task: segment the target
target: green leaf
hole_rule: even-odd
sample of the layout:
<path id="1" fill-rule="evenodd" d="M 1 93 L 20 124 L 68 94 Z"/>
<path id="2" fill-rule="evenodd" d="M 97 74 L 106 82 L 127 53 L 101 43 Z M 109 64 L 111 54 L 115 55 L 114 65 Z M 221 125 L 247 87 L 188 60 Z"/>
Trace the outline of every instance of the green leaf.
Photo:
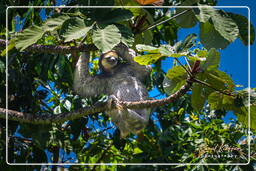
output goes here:
<path id="1" fill-rule="evenodd" d="M 212 47 L 219 48 L 224 48 L 231 42 L 232 42 L 238 37 L 239 31 L 237 24 L 234 22 L 232 18 L 227 15 L 228 14 L 220 10 L 217 10 L 212 7 L 207 6 L 207 8 L 206 9 L 204 6 L 200 7 L 199 6 L 200 12 L 200 14 L 196 16 L 201 23 L 200 26 L 200 31 L 201 39 L 205 41 L 201 42 L 208 48 Z M 225 39 L 226 40 L 225 42 L 221 42 L 221 37 Z M 215 45 L 215 47 L 213 42 L 217 43 L 215 44 L 221 43 L 223 43 L 219 45 Z M 218 32 L 219 34 L 216 33 Z M 214 39 L 212 40 L 209 39 Z"/>
<path id="2" fill-rule="evenodd" d="M 245 17 L 241 15 L 230 13 L 228 13 L 230 16 L 236 23 L 239 29 L 239 37 L 241 41 L 242 41 L 244 45 L 248 45 L 248 19 Z M 254 43 L 255 37 L 255 31 L 253 26 L 251 22 L 250 25 L 250 39 L 249 41 L 251 45 Z"/>
<path id="3" fill-rule="evenodd" d="M 128 46 L 128 47 L 132 47 L 132 46 L 134 42 L 134 36 L 130 29 L 129 28 L 124 26 L 125 25 L 117 24 L 116 25 L 121 33 L 121 42 Z"/>
<path id="4" fill-rule="evenodd" d="M 147 30 L 145 31 L 140 34 L 135 34 L 135 44 L 143 44 L 150 45 L 153 39 L 153 33 L 149 30 Z"/>
<path id="5" fill-rule="evenodd" d="M 94 43 L 96 47 L 104 53 L 110 50 L 118 44 L 120 43 L 121 39 L 121 33 L 120 33 L 118 28 L 114 25 L 109 25 L 103 28 L 98 28 L 95 30 L 93 32 L 92 38 Z"/>
<path id="6" fill-rule="evenodd" d="M 133 16 L 132 12 L 129 11 L 129 10 L 118 8 L 119 9 L 115 9 L 109 12 L 105 17 L 106 18 L 102 20 L 102 23 L 106 24 L 113 23 L 117 23 L 119 22 L 128 20 L 132 18 Z"/>
<path id="7" fill-rule="evenodd" d="M 136 47 L 137 50 L 141 52 L 145 51 L 148 52 L 155 52 L 153 53 L 159 52 L 158 48 L 148 45 L 141 44 L 137 44 Z"/>
<path id="8" fill-rule="evenodd" d="M 35 43 L 43 36 L 45 31 L 44 32 L 43 28 L 35 25 L 36 26 L 33 26 L 29 28 L 25 29 L 23 33 L 18 34 L 15 42 L 15 47 L 21 51 L 22 51 L 28 47 L 29 46 Z"/>
<path id="9" fill-rule="evenodd" d="M 242 112 L 235 112 L 236 116 L 238 117 L 238 121 L 242 123 L 246 126 L 248 127 L 248 112 L 249 114 L 248 108 L 243 108 Z M 255 123 L 256 117 L 256 105 L 251 105 L 250 108 L 250 125 L 252 129 L 256 130 L 256 121 Z"/>
<path id="10" fill-rule="evenodd" d="M 134 61 L 135 61 L 141 65 L 149 65 L 154 63 L 162 57 L 162 55 L 158 53 L 159 54 L 155 54 L 151 53 L 153 54 L 148 54 L 134 57 Z"/>
<path id="11" fill-rule="evenodd" d="M 194 84 L 193 88 L 192 89 L 192 94 L 191 99 L 192 107 L 197 110 L 199 111 L 203 108 L 207 97 L 203 94 L 203 86 L 199 84 Z"/>
<path id="12" fill-rule="evenodd" d="M 0 72 L 3 73 L 5 72 L 5 65 L 0 59 Z"/>
<path id="13" fill-rule="evenodd" d="M 60 33 L 61 31 L 61 36 L 62 36 L 65 38 L 65 42 L 72 41 L 70 40 L 78 39 L 85 36 L 88 32 L 94 26 L 87 27 L 84 20 L 78 17 L 74 17 L 65 21 L 63 24 Z"/>
<path id="14" fill-rule="evenodd" d="M 205 75 L 207 79 L 206 82 L 213 86 L 214 87 L 220 90 L 227 90 L 231 92 L 233 92 L 235 87 L 235 83 L 234 85 L 233 81 L 230 76 L 226 73 L 222 71 L 218 70 L 214 70 L 210 72 L 206 72 Z"/>
<path id="15" fill-rule="evenodd" d="M 166 76 L 163 82 L 163 86 L 165 91 L 167 94 L 171 94 L 175 92 L 179 89 L 184 85 L 186 81 L 187 75 L 186 71 L 180 66 L 175 66 L 168 70 L 168 71 Z"/>
<path id="16" fill-rule="evenodd" d="M 218 92 L 215 92 L 211 93 L 208 97 L 208 102 L 210 106 L 210 109 L 213 110 L 223 109 L 223 104 L 222 102 L 223 98 L 223 94 Z"/>
<path id="17" fill-rule="evenodd" d="M 15 46 L 15 41 L 16 40 L 12 39 L 8 42 L 8 52 L 14 48 Z M 6 54 L 6 48 L 1 52 L 1 56 L 5 56 Z"/>
<path id="18" fill-rule="evenodd" d="M 189 34 L 182 42 L 179 47 L 179 49 L 177 49 L 177 52 L 181 52 L 180 51 L 182 52 L 186 51 L 192 47 L 195 46 L 195 40 L 197 37 L 197 35 L 193 33 L 194 34 Z"/>
<path id="19" fill-rule="evenodd" d="M 200 23 L 200 39 L 202 43 L 205 47 L 207 49 L 214 48 L 218 49 L 222 49 L 226 48 L 229 44 L 230 42 L 227 40 L 222 36 L 221 36 L 219 32 L 215 30 L 214 26 L 208 22 L 204 22 L 206 23 Z"/>
<path id="20" fill-rule="evenodd" d="M 208 53 L 208 51 L 206 50 L 201 50 L 197 52 L 197 56 L 200 58 L 202 58 L 207 57 Z"/>
<path id="21" fill-rule="evenodd" d="M 45 31 L 52 31 L 56 29 L 62 25 L 66 20 L 70 18 L 69 16 L 65 15 L 60 15 L 60 16 L 47 19 L 46 21 L 43 25 L 43 26 L 45 29 Z"/>
<path id="22" fill-rule="evenodd" d="M 201 68 L 204 70 L 209 70 L 207 71 L 217 69 L 219 67 L 220 59 L 220 54 L 216 49 L 212 48 L 208 51 L 208 54 L 206 60 L 202 65 L 201 63 Z"/>
<path id="23" fill-rule="evenodd" d="M 238 105 L 236 101 L 235 105 L 236 103 L 236 109 L 241 106 L 240 109 L 235 111 L 235 113 L 238 117 L 238 121 L 242 122 L 244 125 L 248 126 L 248 122 L 249 106 L 250 106 L 250 121 L 251 128 L 256 130 L 256 121 L 255 123 L 256 117 L 256 89 L 251 89 L 247 88 L 239 91 L 238 90 L 239 96 L 243 105 L 242 106 L 240 105 Z M 249 101 L 249 91 L 250 93 L 250 104 Z"/>
<path id="24" fill-rule="evenodd" d="M 181 15 L 175 18 L 176 21 L 178 25 L 184 28 L 190 28 L 196 25 L 198 20 L 197 19 L 193 11 L 187 8 L 177 8 L 177 14 L 178 14 L 186 10 L 190 10 Z M 199 2 L 199 0 L 184 0 L 186 1 L 182 2 L 180 6 L 191 6 Z"/>
<path id="25" fill-rule="evenodd" d="M 238 37 L 239 31 L 237 24 L 225 13 L 222 11 L 218 10 L 218 15 L 211 17 L 214 27 L 224 38 L 230 42 L 232 42 Z"/>
<path id="26" fill-rule="evenodd" d="M 140 148 L 136 147 L 134 150 L 134 154 L 142 153 L 143 152 Z"/>
<path id="27" fill-rule="evenodd" d="M 198 6 L 199 12 L 200 13 L 196 14 L 197 19 L 201 22 L 204 23 L 208 21 L 209 21 L 210 18 L 215 16 L 218 15 L 217 10 L 214 8 L 210 6 L 202 5 L 203 6 Z"/>
<path id="28" fill-rule="evenodd" d="M 139 44 L 135 46 L 138 51 L 146 52 L 150 53 L 146 55 L 150 55 L 149 54 L 155 55 L 161 57 L 159 56 L 173 57 L 177 58 L 183 56 L 184 56 L 188 53 L 175 53 L 175 48 L 169 45 L 162 45 L 158 48 L 152 46 Z M 155 61 L 155 59 L 153 59 L 151 60 Z"/>

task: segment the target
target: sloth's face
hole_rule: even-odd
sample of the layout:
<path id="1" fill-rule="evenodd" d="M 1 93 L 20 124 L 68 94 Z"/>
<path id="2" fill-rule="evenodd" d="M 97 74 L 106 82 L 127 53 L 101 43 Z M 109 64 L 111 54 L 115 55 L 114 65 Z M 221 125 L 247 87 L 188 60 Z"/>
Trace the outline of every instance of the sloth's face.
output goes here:
<path id="1" fill-rule="evenodd" d="M 115 52 L 111 51 L 109 52 L 108 52 L 105 54 L 104 55 L 101 62 L 103 67 L 104 67 L 105 70 L 110 70 L 114 68 L 118 63 L 118 56 Z"/>

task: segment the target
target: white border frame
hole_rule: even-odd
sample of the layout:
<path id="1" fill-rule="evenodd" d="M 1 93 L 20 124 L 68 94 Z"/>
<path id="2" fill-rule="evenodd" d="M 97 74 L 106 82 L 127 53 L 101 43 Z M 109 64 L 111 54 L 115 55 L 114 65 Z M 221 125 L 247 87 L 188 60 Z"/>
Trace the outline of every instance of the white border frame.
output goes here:
<path id="1" fill-rule="evenodd" d="M 247 163 L 9 163 L 8 160 L 8 42 L 7 44 L 8 36 L 8 9 L 23 8 L 77 8 L 196 8 L 199 6 L 8 6 L 6 9 L 6 110 L 6 163 L 9 165 L 49 165 L 47 166 L 56 165 L 60 166 L 79 165 L 246 165 L 250 163 L 250 142 L 251 138 L 250 123 L 250 106 L 249 104 L 248 111 L 248 133 L 247 138 L 248 144 L 248 158 Z M 251 24 L 250 15 L 250 8 L 247 6 L 202 6 L 200 7 L 206 8 L 210 7 L 219 8 L 247 8 L 248 10 L 248 89 L 249 87 L 248 94 L 248 103 L 250 104 L 250 56 L 251 58 L 250 51 L 250 22 Z"/>

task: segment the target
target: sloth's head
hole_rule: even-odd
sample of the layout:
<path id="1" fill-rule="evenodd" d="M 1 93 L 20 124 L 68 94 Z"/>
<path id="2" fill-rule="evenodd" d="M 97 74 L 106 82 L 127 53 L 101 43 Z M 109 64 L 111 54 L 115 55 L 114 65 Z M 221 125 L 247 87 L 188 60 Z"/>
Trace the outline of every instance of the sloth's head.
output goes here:
<path id="1" fill-rule="evenodd" d="M 108 52 L 107 52 L 101 55 L 99 63 L 102 70 L 106 72 L 110 72 L 113 71 L 114 68 L 118 65 L 119 59 L 118 54 L 114 51 L 110 51 Z"/>

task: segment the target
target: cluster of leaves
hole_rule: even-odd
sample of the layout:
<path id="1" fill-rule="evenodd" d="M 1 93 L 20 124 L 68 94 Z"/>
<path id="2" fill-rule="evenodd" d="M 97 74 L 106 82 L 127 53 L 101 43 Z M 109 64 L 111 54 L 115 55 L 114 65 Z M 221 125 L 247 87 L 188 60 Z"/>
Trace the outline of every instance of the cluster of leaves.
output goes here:
<path id="1" fill-rule="evenodd" d="M 82 42 L 86 44 L 93 44 L 102 52 L 110 50 L 116 45 L 121 42 L 143 53 L 134 60 L 143 65 L 154 64 L 151 85 L 158 88 L 160 92 L 169 95 L 176 91 L 185 83 L 188 73 L 184 68 L 188 70 L 194 61 L 201 60 L 200 73 L 195 77 L 205 85 L 196 82 L 192 89 L 192 94 L 188 94 L 172 104 L 156 108 L 148 126 L 144 132 L 137 137 L 132 135 L 125 139 L 120 139 L 118 129 L 110 122 L 110 118 L 103 114 L 95 114 L 61 124 L 53 124 L 46 126 L 20 123 L 9 121 L 9 134 L 10 138 L 9 151 L 9 162 L 19 162 L 40 163 L 44 162 L 115 163 L 158 163 L 183 162 L 187 163 L 210 162 L 246 162 L 247 154 L 247 144 L 238 144 L 242 137 L 247 136 L 247 129 L 236 120 L 227 126 L 221 118 L 228 111 L 234 111 L 241 122 L 247 124 L 248 96 L 248 91 L 235 92 L 235 86 L 230 76 L 218 69 L 220 58 L 219 52 L 215 49 L 224 48 L 238 37 L 247 45 L 247 25 L 242 23 L 248 23 L 247 19 L 240 15 L 229 13 L 208 6 L 189 10 L 182 15 L 161 25 L 155 26 L 160 22 L 168 19 L 174 15 L 180 13 L 188 9 L 178 8 L 174 10 L 165 9 L 133 8 L 91 8 L 47 10 L 48 14 L 55 13 L 43 23 L 39 16 L 39 12 L 35 9 L 26 11 L 22 16 L 27 18 L 28 23 L 24 26 L 33 25 L 16 34 L 12 26 L 11 40 L 8 48 L 9 52 L 8 56 L 9 84 L 8 92 L 9 108 L 14 110 L 37 114 L 46 113 L 52 113 L 56 114 L 75 110 L 84 106 L 88 106 L 98 101 L 104 101 L 104 96 L 91 99 L 82 99 L 74 95 L 72 89 L 73 72 L 75 63 L 74 55 L 61 55 L 21 52 L 34 43 L 46 45 L 50 44 L 75 46 Z M 225 144 L 243 149 L 238 158 L 204 158 L 201 150 L 207 147 L 214 147 L 215 144 Z M 200 26 L 200 40 L 206 48 L 196 47 L 195 41 L 196 35 L 189 35 L 183 42 L 177 42 L 177 31 L 181 28 L 187 28 L 195 26 L 198 22 Z M 73 2 L 69 5 L 95 5 L 138 5 L 134 0 L 112 1 L 98 0 L 92 1 Z M 166 74 L 161 70 L 161 61 L 169 56 L 178 60 L 185 58 L 189 60 L 183 67 L 175 63 Z M 214 5 L 214 1 L 184 0 L 166 1 L 165 5 Z M 1 166 L 5 171 L 7 167 L 4 163 L 5 143 L 4 120 L 1 120 Z M 5 92 L 5 60 L 0 57 L 0 89 Z M 152 167 L 134 166 L 114 166 L 108 169 L 116 170 L 137 169 L 152 170 Z M 251 121 L 255 116 L 255 90 L 251 89 Z M 5 96 L 1 93 L 0 100 L 0 106 L 5 107 Z M 171 168 L 163 166 L 154 166 L 155 170 L 167 170 Z M 70 166 L 72 170 L 92 168 L 88 167 Z M 254 31 L 252 27 L 250 44 L 254 42 Z M 106 170 L 107 166 L 96 166 L 91 169 L 100 168 Z M 98 51 L 92 53 L 92 57 L 97 56 Z M 236 166 L 231 166 L 225 169 L 236 169 Z M 28 167 L 27 170 L 32 170 L 37 167 Z M 178 169 L 191 169 L 184 166 Z M 16 14 L 10 8 L 10 14 Z M 152 30 L 147 29 L 155 25 Z M 215 154 L 211 150 L 208 154 Z M 213 169 L 219 169 L 216 165 Z M 255 128 L 254 122 L 251 127 Z M 3 51 L 2 56 L 7 52 Z M 234 150 L 234 155 L 238 153 Z"/>

